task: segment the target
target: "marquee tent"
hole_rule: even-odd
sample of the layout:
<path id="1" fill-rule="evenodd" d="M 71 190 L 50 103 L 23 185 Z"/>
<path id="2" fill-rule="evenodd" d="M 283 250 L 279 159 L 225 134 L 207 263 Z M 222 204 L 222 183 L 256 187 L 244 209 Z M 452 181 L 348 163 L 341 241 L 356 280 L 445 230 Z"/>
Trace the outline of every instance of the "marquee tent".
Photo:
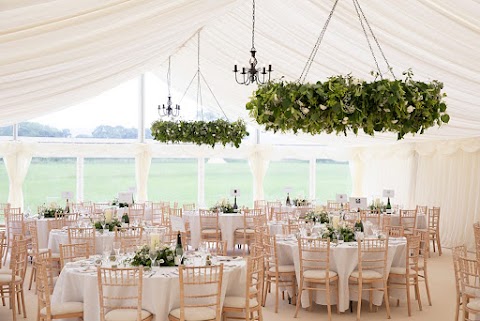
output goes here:
<path id="1" fill-rule="evenodd" d="M 328 158 L 350 160 L 353 180 L 353 193 L 368 195 L 387 186 L 398 190 L 399 200 L 406 205 L 423 204 L 442 206 L 442 240 L 448 247 L 464 240 L 472 244 L 471 223 L 479 220 L 480 210 L 480 108 L 480 3 L 476 0 L 423 0 L 387 1 L 360 1 L 396 75 L 400 78 L 402 71 L 412 68 L 416 79 L 426 81 L 437 79 L 443 82 L 451 119 L 448 125 L 430 129 L 423 135 L 410 136 L 396 143 L 394 135 L 378 134 L 374 138 L 361 134 L 344 136 L 324 135 L 316 136 L 300 135 L 292 137 L 298 146 L 283 146 L 267 144 L 246 144 L 238 150 L 230 148 L 201 148 L 186 145 L 132 144 L 129 148 L 94 144 L 36 143 L 17 141 L 0 143 L 0 152 L 9 173 L 10 199 L 14 204 L 22 204 L 22 184 L 32 156 L 57 155 L 136 155 L 138 193 L 141 199 L 146 195 L 145 183 L 151 158 L 173 153 L 187 157 L 209 157 L 228 156 L 248 159 L 255 178 L 254 187 L 256 197 L 262 197 L 262 180 L 270 159 L 291 155 L 303 159 Z M 2 0 L 0 7 L 0 126 L 17 123 L 69 107 L 152 69 L 163 78 L 170 55 L 175 75 L 172 88 L 182 91 L 196 69 L 197 51 L 196 33 L 201 30 L 201 59 L 203 72 L 229 118 L 248 118 L 244 105 L 255 88 L 237 85 L 231 70 L 235 61 L 247 62 L 251 45 L 251 2 L 236 0 L 200 0 L 196 1 L 140 0 L 77 1 L 57 0 Z M 273 63 L 274 77 L 297 80 L 333 4 L 333 0 L 257 0 L 256 44 L 259 62 Z M 374 65 L 351 1 L 339 1 L 338 7 L 306 81 L 325 80 L 329 75 L 349 74 L 369 80 Z M 205 104 L 214 104 L 212 98 L 206 97 Z"/>

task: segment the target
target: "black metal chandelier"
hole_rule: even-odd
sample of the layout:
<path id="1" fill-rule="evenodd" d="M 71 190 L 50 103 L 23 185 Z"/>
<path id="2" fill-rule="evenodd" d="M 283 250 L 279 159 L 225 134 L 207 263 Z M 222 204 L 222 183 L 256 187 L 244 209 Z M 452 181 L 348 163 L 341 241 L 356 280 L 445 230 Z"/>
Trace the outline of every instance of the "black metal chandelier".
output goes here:
<path id="1" fill-rule="evenodd" d="M 253 0 L 252 3 L 252 47 L 250 51 L 251 55 L 249 62 L 249 67 L 242 66 L 241 71 L 235 63 L 234 67 L 235 79 L 238 84 L 247 85 L 255 82 L 258 84 L 263 84 L 270 81 L 271 72 L 273 71 L 271 63 L 268 65 L 268 69 L 264 66 L 261 68 L 257 68 L 257 64 L 258 62 L 255 56 L 256 54 L 256 50 L 254 45 L 255 27 L 255 0 Z M 240 77 L 238 76 L 240 73 Z"/>
<path id="2" fill-rule="evenodd" d="M 162 106 L 158 105 L 158 113 L 160 117 L 176 117 L 179 115 L 180 111 L 180 105 L 176 104 L 177 105 L 173 106 L 171 98 L 171 94 L 170 90 L 171 86 L 171 65 L 170 63 L 171 57 L 169 57 L 168 64 L 167 80 L 168 90 L 168 94 L 167 105 L 163 104 Z"/>

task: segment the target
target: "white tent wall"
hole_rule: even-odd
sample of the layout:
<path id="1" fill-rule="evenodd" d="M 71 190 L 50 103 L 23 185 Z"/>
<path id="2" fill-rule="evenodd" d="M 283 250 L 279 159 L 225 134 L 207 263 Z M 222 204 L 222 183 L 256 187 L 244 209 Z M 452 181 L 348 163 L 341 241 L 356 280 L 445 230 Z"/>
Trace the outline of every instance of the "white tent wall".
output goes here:
<path id="1" fill-rule="evenodd" d="M 440 231 L 442 242 L 445 246 L 450 247 L 465 243 L 467 243 L 470 249 L 474 249 L 475 245 L 473 229 L 473 223 L 480 220 L 480 138 L 472 139 L 451 141 L 437 144 L 418 144 L 416 149 L 419 154 L 415 198 L 418 205 L 441 206 Z"/>

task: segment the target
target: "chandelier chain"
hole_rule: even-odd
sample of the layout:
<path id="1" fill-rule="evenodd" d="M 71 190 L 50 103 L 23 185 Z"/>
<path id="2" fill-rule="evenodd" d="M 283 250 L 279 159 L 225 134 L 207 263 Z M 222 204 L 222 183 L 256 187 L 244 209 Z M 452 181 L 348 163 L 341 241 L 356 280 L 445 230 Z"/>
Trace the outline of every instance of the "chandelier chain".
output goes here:
<path id="1" fill-rule="evenodd" d="M 379 42 L 370 25 L 362 9 L 358 0 L 352 0 L 357 3 L 358 8 L 373 38 L 378 48 L 380 53 L 381 53 L 382 57 L 386 64 L 388 69 L 392 75 L 395 80 L 396 80 L 395 74 L 393 73 L 393 69 L 390 65 L 381 47 Z"/>
<path id="2" fill-rule="evenodd" d="M 375 54 L 372 47 L 361 16 L 358 7 L 359 5 L 357 1 L 356 0 L 352 0 L 355 10 L 361 26 L 366 39 L 367 43 L 376 66 L 379 74 L 380 78 L 383 79 L 382 73 Z"/>
<path id="3" fill-rule="evenodd" d="M 314 59 L 318 51 L 320 45 L 324 37 L 325 33 L 327 29 L 334 12 L 339 0 L 336 0 L 323 27 L 321 32 L 310 54 L 306 64 L 303 69 L 298 81 L 302 83 L 304 82 L 307 75 L 310 69 Z"/>
<path id="4" fill-rule="evenodd" d="M 252 6 L 252 50 L 255 50 L 254 42 L 255 38 L 255 0 L 252 0 L 253 5 Z"/>
<path id="5" fill-rule="evenodd" d="M 168 61 L 168 66 L 167 79 L 168 95 L 169 96 L 171 96 L 171 89 L 170 91 L 171 85 L 171 56 L 169 56 Z"/>

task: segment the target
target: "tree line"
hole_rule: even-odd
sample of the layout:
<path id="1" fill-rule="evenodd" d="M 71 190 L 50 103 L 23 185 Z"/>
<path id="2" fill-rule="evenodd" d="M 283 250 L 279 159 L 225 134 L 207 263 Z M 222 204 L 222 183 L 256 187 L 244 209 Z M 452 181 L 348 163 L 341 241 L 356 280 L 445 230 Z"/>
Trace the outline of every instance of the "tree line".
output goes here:
<path id="1" fill-rule="evenodd" d="M 136 139 L 138 135 L 138 130 L 135 128 L 128 128 L 121 126 L 116 126 L 102 125 L 98 126 L 92 131 L 90 135 L 86 134 L 80 134 L 73 137 L 71 133 L 70 129 L 60 129 L 50 126 L 34 122 L 23 122 L 18 125 L 18 136 L 35 137 L 52 137 L 75 138 L 101 138 L 124 139 Z M 5 127 L 0 127 L 0 136 L 13 136 L 13 126 L 7 126 Z M 147 139 L 152 137 L 150 129 L 148 127 L 145 131 L 145 135 Z"/>

